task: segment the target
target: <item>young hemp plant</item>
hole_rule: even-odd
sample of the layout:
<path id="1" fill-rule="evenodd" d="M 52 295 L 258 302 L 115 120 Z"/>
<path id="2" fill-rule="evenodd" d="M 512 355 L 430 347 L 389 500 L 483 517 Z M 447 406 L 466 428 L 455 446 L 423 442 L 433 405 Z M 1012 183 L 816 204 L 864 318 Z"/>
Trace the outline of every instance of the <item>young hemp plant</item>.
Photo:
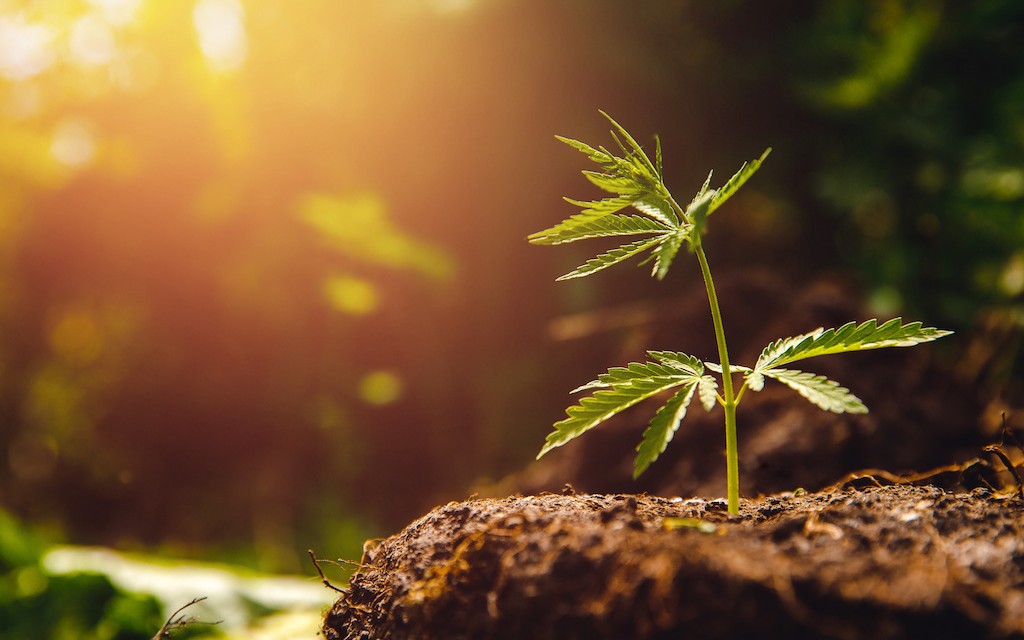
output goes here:
<path id="1" fill-rule="evenodd" d="M 793 363 L 817 356 L 887 347 L 907 347 L 937 339 L 952 333 L 896 318 L 883 323 L 871 320 L 779 339 L 766 346 L 752 368 L 730 363 L 720 308 L 702 240 L 709 217 L 757 171 L 771 150 L 766 150 L 759 159 L 744 164 L 720 189 L 710 189 L 711 173 L 687 207 L 681 207 L 663 182 L 661 143 L 656 135 L 654 162 L 624 128 L 602 111 L 612 125 L 611 136 L 621 154 L 563 137 L 556 138 L 583 153 L 600 167 L 600 171 L 582 171 L 584 177 L 611 196 L 592 201 L 565 200 L 582 209 L 557 225 L 529 236 L 531 243 L 553 245 L 600 237 L 624 236 L 631 240 L 591 259 L 557 280 L 585 277 L 649 250 L 646 262 L 653 262 L 652 277 L 663 279 L 684 243 L 697 259 L 706 288 L 716 338 L 719 363 L 704 362 L 688 354 L 671 351 L 647 351 L 650 361 L 613 368 L 573 392 L 594 391 L 566 410 L 567 417 L 555 424 L 537 458 L 581 435 L 629 407 L 665 391 L 676 390 L 649 423 L 638 446 L 633 475 L 638 477 L 659 457 L 673 437 L 694 395 L 708 412 L 718 403 L 725 409 L 728 512 L 738 513 L 739 491 L 736 410 L 746 390 L 761 391 L 767 378 L 783 383 L 820 408 L 837 413 L 866 413 L 868 408 L 846 388 L 823 376 L 785 367 Z M 737 392 L 733 376 L 738 373 L 743 378 Z M 707 371 L 720 374 L 720 384 Z"/>

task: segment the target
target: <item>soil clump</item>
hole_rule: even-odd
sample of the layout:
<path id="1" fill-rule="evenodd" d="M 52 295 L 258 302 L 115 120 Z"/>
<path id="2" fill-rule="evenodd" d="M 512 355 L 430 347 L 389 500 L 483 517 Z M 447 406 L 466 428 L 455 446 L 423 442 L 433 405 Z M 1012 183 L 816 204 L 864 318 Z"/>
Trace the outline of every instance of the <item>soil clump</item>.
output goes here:
<path id="1" fill-rule="evenodd" d="M 661 498 L 643 495 L 550 494 L 453 502 L 433 510 L 398 533 L 368 548 L 359 571 L 327 616 L 323 630 L 327 639 L 416 638 L 658 639 L 691 636 L 707 638 L 758 637 L 880 639 L 932 637 L 1024 638 L 1024 501 L 1016 494 L 1002 494 L 983 487 L 956 492 L 869 477 L 848 481 L 815 493 L 787 492 L 756 500 L 743 500 L 739 516 L 728 516 L 724 500 Z"/>

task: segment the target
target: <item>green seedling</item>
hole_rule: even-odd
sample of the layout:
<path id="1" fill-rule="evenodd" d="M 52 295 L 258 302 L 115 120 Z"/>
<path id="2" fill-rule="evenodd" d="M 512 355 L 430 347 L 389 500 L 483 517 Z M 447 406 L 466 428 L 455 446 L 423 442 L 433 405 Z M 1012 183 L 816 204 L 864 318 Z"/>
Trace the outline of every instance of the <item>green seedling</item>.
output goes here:
<path id="1" fill-rule="evenodd" d="M 647 251 L 646 263 L 652 263 L 652 277 L 663 279 L 684 243 L 697 260 L 706 286 L 720 362 L 703 362 L 694 356 L 672 351 L 647 351 L 650 361 L 613 368 L 573 392 L 594 391 L 566 411 L 568 417 L 555 424 L 537 458 L 572 440 L 624 410 L 652 396 L 675 390 L 649 423 L 636 450 L 633 476 L 638 477 L 659 457 L 674 436 L 695 394 L 707 412 L 717 403 L 724 408 L 726 438 L 728 513 L 738 513 L 739 489 L 736 410 L 746 390 L 760 391 L 768 378 L 784 384 L 820 408 L 837 413 L 867 413 L 867 407 L 850 390 L 823 376 L 788 368 L 790 364 L 816 356 L 889 347 L 906 347 L 934 340 L 952 333 L 913 322 L 869 320 L 776 340 L 764 348 L 752 368 L 731 364 L 719 305 L 702 240 L 710 217 L 756 173 L 772 149 L 744 165 L 719 189 L 710 188 L 711 174 L 686 208 L 680 206 L 663 181 L 661 144 L 656 135 L 654 162 L 628 132 L 603 111 L 612 126 L 611 135 L 622 156 L 602 147 L 595 148 L 573 139 L 556 138 L 584 154 L 602 170 L 582 172 L 589 181 L 612 196 L 592 201 L 565 200 L 581 210 L 553 227 L 528 236 L 531 243 L 553 245 L 600 237 L 629 237 L 628 242 L 598 255 L 558 279 L 564 280 L 588 276 Z M 738 392 L 733 375 L 742 375 Z M 720 385 L 709 371 L 720 376 Z"/>

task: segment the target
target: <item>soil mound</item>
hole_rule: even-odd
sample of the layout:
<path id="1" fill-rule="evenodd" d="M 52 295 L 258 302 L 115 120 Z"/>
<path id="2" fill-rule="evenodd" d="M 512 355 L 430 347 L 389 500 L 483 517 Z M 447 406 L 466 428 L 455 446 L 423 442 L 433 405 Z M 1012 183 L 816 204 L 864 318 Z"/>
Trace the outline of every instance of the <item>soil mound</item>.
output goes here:
<path id="1" fill-rule="evenodd" d="M 410 638 L 601 638 L 756 637 L 819 638 L 1024 637 L 1024 501 L 982 488 L 954 494 L 933 486 L 877 485 L 857 488 L 846 484 L 814 493 L 783 493 L 755 501 L 744 499 L 739 516 L 727 516 L 724 501 L 625 495 L 546 495 L 454 502 L 438 508 L 367 552 L 362 567 L 328 615 L 322 632 L 329 639 Z"/>

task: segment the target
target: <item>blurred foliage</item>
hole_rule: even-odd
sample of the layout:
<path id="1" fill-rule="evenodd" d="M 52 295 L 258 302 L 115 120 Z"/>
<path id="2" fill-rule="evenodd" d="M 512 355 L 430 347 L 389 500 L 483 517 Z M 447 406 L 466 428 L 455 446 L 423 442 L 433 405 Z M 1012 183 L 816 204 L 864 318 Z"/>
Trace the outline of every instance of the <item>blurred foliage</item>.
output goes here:
<path id="1" fill-rule="evenodd" d="M 55 575 L 47 571 L 41 563 L 47 546 L 9 515 L 0 510 L 0 612 L 0 636 L 7 638 L 67 640 L 149 640 L 164 622 L 158 601 L 151 596 L 127 592 L 116 588 L 107 577 L 94 573 L 75 573 Z"/>
<path id="2" fill-rule="evenodd" d="M 227 565 L 208 565 L 138 556 L 128 556 L 105 549 L 51 546 L 35 535 L 8 514 L 0 510 L 0 635 L 5 638 L 60 640 L 151 640 L 176 610 L 195 599 L 202 598 L 173 617 L 189 624 L 174 625 L 172 636 L 179 639 L 215 637 L 262 638 L 312 637 L 317 633 L 322 610 L 332 602 L 334 593 L 316 581 L 259 574 Z"/>
<path id="3" fill-rule="evenodd" d="M 265 0 L 0 0 L 0 504 L 60 538 L 193 556 L 215 555 L 268 569 L 306 570 L 302 550 L 313 545 L 321 555 L 359 557 L 361 540 L 393 530 L 433 503 L 462 495 L 474 478 L 499 476 L 527 462 L 572 386 L 615 360 L 623 331 L 599 331 L 552 345 L 548 323 L 559 315 L 670 299 L 678 289 L 638 284 L 632 273 L 558 289 L 551 280 L 583 256 L 537 252 L 523 238 L 564 211 L 561 194 L 579 196 L 576 156 L 551 140 L 555 131 L 585 140 L 602 137 L 595 111 L 604 107 L 646 143 L 659 130 L 668 150 L 666 183 L 678 190 L 698 189 L 709 165 L 725 170 L 770 145 L 776 150 L 757 187 L 735 197 L 735 214 L 715 221 L 706 243 L 719 270 L 739 266 L 781 274 L 799 286 L 825 268 L 850 271 L 865 289 L 875 314 L 906 313 L 980 339 L 960 367 L 1009 403 L 1020 396 L 1024 282 L 1024 7 L 1015 0 L 868 0 L 748 2 L 569 0 Z"/>
<path id="4" fill-rule="evenodd" d="M 819 14 L 797 49 L 800 61 L 819 61 L 797 79 L 798 92 L 839 137 L 832 143 L 843 152 L 819 150 L 829 161 L 815 176 L 816 193 L 833 214 L 842 216 L 843 256 L 873 286 L 876 304 L 891 312 L 910 306 L 935 319 L 967 327 L 981 307 L 994 306 L 1008 311 L 1021 303 L 1024 284 L 1019 275 L 1024 239 L 1024 76 L 1024 6 L 1009 2 L 876 2 L 835 2 Z"/>

